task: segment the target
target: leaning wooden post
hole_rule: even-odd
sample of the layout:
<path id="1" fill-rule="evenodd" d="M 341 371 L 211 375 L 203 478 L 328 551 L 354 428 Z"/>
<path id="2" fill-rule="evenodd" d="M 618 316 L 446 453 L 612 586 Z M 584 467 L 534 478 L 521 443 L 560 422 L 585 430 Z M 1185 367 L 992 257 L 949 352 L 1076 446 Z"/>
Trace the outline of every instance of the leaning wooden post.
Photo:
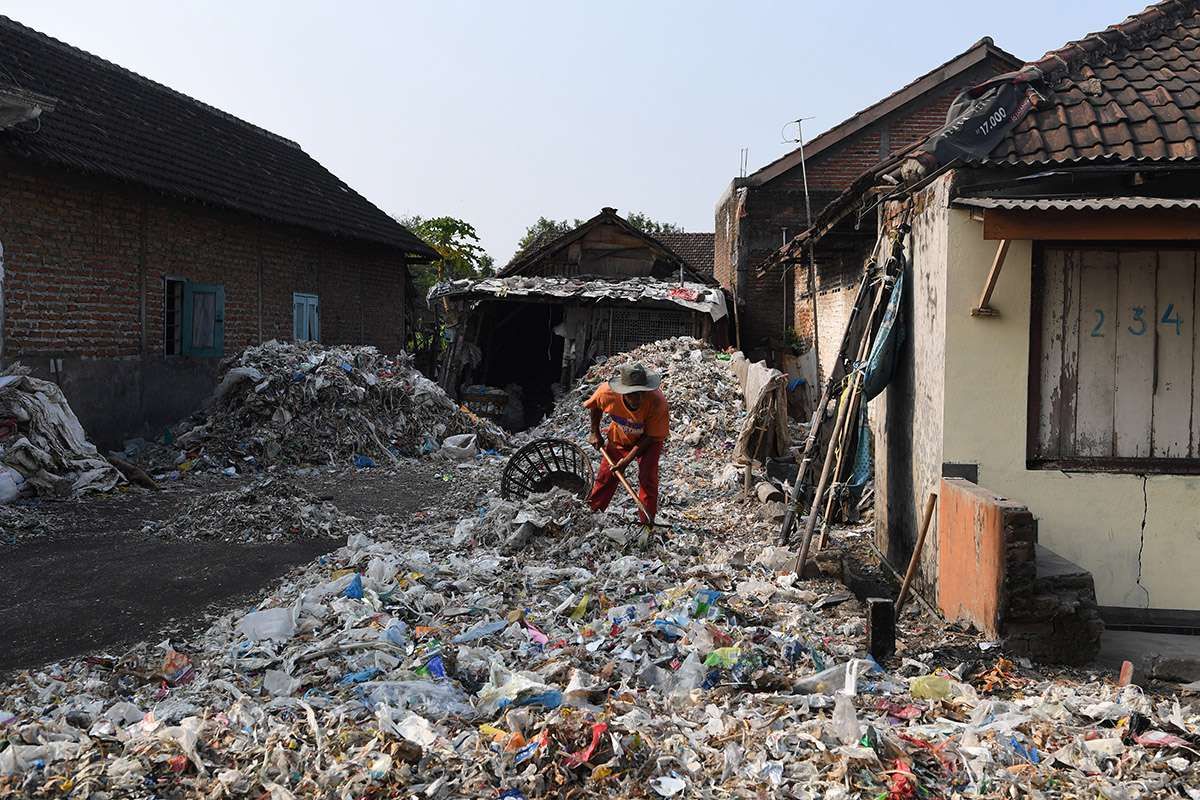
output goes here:
<path id="1" fill-rule="evenodd" d="M 912 555 L 902 583 L 900 591 L 895 603 L 895 612 L 897 617 L 902 610 L 910 589 L 920 558 L 938 496 L 936 492 L 930 491 L 924 509 L 922 521 Z"/>

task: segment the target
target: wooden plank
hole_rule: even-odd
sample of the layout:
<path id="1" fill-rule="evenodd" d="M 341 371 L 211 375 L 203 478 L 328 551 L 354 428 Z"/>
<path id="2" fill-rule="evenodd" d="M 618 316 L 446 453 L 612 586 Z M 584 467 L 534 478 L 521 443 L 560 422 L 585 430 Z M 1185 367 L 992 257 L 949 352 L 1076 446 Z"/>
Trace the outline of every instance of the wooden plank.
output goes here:
<path id="1" fill-rule="evenodd" d="M 1197 366 L 1200 361 L 1200 324 L 1192 324 L 1193 351 L 1192 349 L 1193 377 L 1191 421 L 1189 457 L 1195 459 L 1200 458 L 1200 391 L 1196 391 L 1197 376 L 1196 372 Z M 1197 285 L 1193 293 L 1193 316 L 1200 310 L 1200 274 L 1197 274 Z"/>
<path id="2" fill-rule="evenodd" d="M 1157 287 L 1157 359 L 1153 402 L 1152 455 L 1161 458 L 1186 458 L 1190 450 L 1194 327 L 1195 255 L 1192 251 L 1160 251 Z"/>
<path id="3" fill-rule="evenodd" d="M 1109 457 L 1113 455 L 1113 421 L 1114 417 L 1116 332 L 1117 252 L 1109 250 L 1087 250 L 1079 252 L 1080 266 L 1080 297 L 1078 339 L 1079 347 L 1074 454 L 1083 457 Z"/>
<path id="4" fill-rule="evenodd" d="M 984 216 L 984 240 L 1022 239 L 1029 240 L 1124 241 L 1178 240 L 1189 241 L 1200 240 L 1200 209 L 1151 209 L 1060 211 L 1037 211 L 986 209 Z"/>
<path id="5" fill-rule="evenodd" d="M 1114 456 L 1141 458 L 1151 456 L 1151 424 L 1153 403 L 1156 302 L 1155 288 L 1157 253 L 1153 251 L 1124 251 L 1119 254 L 1117 306 L 1114 334 L 1116 338 L 1116 368 L 1114 414 Z"/>
<path id="6" fill-rule="evenodd" d="M 1079 357 L 1080 299 L 1081 256 L 1078 251 L 1063 251 L 1064 287 L 1062 335 L 1062 367 L 1059 377 L 1059 452 L 1064 456 L 1073 456 L 1075 452 L 1075 438 Z"/>
<path id="7" fill-rule="evenodd" d="M 1010 245 L 1010 240 L 1005 239 L 1000 241 L 982 291 L 978 304 L 972 311 L 972 315 L 995 315 L 994 310 L 990 309 L 990 300 L 1007 255 Z"/>
<path id="8" fill-rule="evenodd" d="M 1066 269 L 1063 250 L 1046 248 L 1043 259 L 1042 309 L 1040 336 L 1041 348 L 1039 368 L 1039 396 L 1036 447 L 1034 458 L 1054 458 L 1059 456 L 1062 420 L 1061 376 L 1063 369 L 1063 349 Z"/>

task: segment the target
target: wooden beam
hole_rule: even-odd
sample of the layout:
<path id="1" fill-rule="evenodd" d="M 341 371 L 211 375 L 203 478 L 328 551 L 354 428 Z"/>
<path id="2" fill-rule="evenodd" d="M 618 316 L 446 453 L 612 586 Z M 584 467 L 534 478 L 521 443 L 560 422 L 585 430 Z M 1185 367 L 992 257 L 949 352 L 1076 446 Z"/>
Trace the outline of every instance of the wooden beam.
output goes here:
<path id="1" fill-rule="evenodd" d="M 977 306 L 971 310 L 972 316 L 999 316 L 998 312 L 990 307 L 990 300 L 1007 255 L 1011 239 L 1001 239 L 998 246 Z"/>
<path id="2" fill-rule="evenodd" d="M 1200 240 L 1200 209 L 1109 209 L 1087 210 L 1022 210 L 986 209 L 984 216 L 984 239 L 989 240 L 1019 239 L 1024 240 L 1097 241 L 1139 241 Z"/>

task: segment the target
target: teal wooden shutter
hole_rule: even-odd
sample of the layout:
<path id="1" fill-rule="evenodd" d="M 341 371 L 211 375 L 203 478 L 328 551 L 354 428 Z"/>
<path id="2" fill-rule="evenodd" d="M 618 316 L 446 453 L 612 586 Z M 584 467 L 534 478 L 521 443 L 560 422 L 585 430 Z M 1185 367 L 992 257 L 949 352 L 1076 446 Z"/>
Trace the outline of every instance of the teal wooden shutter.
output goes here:
<path id="1" fill-rule="evenodd" d="M 306 340 L 306 305 L 303 295 L 297 294 L 293 294 L 293 341 L 300 342 Z"/>
<path id="2" fill-rule="evenodd" d="M 222 285 L 198 284 L 187 282 L 183 290 L 181 353 L 201 357 L 221 357 L 224 352 L 224 289 Z"/>
<path id="3" fill-rule="evenodd" d="M 295 341 L 320 341 L 319 306 L 319 299 L 317 295 L 301 293 L 293 293 L 293 336 Z"/>

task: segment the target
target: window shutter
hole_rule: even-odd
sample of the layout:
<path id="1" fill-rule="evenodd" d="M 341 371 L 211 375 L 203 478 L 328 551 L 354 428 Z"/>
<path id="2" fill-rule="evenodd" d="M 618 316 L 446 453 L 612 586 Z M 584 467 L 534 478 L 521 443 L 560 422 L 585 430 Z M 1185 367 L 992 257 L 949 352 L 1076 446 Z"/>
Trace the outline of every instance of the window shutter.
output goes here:
<path id="1" fill-rule="evenodd" d="M 183 286 L 181 349 L 182 354 L 200 357 L 219 357 L 223 355 L 224 301 L 224 288 L 220 285 L 197 284 L 189 282 Z"/>
<path id="2" fill-rule="evenodd" d="M 303 295 L 293 294 L 293 339 L 297 342 L 306 340 L 306 303 Z"/>
<path id="3" fill-rule="evenodd" d="M 319 299 L 317 295 L 301 293 L 293 293 L 293 337 L 295 341 L 320 341 L 319 313 Z"/>

